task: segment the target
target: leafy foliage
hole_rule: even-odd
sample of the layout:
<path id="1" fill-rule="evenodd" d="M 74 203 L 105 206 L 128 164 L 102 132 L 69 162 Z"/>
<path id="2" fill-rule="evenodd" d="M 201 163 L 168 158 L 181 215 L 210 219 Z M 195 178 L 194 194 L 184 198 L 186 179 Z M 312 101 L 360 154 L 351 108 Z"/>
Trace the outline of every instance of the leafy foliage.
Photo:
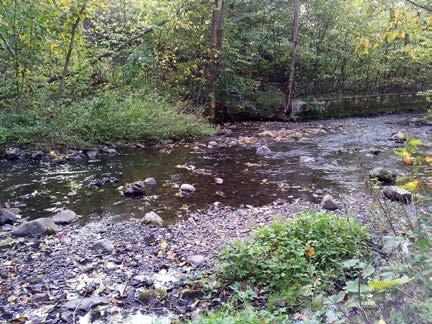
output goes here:
<path id="1" fill-rule="evenodd" d="M 275 293 L 288 298 L 288 302 L 294 305 L 299 302 L 298 297 L 303 296 L 312 296 L 315 291 L 329 291 L 334 287 L 334 283 L 344 278 L 346 272 L 343 266 L 344 260 L 356 257 L 365 257 L 368 253 L 368 233 L 353 221 L 340 220 L 329 214 L 323 214 L 305 213 L 294 221 L 277 222 L 269 227 L 259 230 L 252 240 L 237 242 L 233 248 L 225 251 L 222 257 L 224 264 L 222 275 L 224 280 L 251 283 L 270 293 Z"/>

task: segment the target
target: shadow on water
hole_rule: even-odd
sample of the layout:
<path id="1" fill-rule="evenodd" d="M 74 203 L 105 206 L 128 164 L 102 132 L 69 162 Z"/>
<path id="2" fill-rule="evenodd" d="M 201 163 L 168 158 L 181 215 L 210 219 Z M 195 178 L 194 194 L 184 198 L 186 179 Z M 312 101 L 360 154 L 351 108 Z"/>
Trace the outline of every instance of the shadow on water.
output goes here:
<path id="1" fill-rule="evenodd" d="M 268 145 L 276 153 L 270 158 L 260 158 L 255 155 L 255 148 L 242 146 L 222 147 L 216 149 L 194 150 L 191 145 L 175 146 L 169 154 L 161 152 L 159 147 L 137 150 L 122 150 L 120 155 L 113 157 L 102 156 L 98 162 L 92 163 L 86 161 L 57 166 L 30 163 L 24 164 L 0 163 L 0 203 L 19 202 L 22 216 L 31 219 L 50 215 L 58 208 L 71 208 L 83 217 L 84 222 L 93 216 L 106 213 L 115 214 L 122 218 L 141 217 L 147 212 L 156 211 L 169 223 L 187 215 L 189 211 L 206 208 L 217 201 L 235 207 L 245 204 L 260 206 L 281 198 L 291 200 L 300 198 L 317 202 L 323 194 L 328 192 L 334 194 L 365 190 L 362 174 L 377 165 L 394 170 L 399 174 L 408 172 L 394 154 L 395 144 L 387 140 L 393 132 L 406 131 L 429 142 L 432 134 L 429 126 L 419 127 L 401 126 L 405 116 L 383 116 L 373 118 L 363 118 L 303 123 L 309 127 L 323 125 L 329 128 L 336 124 L 345 126 L 343 131 L 296 142 L 277 142 L 269 140 Z M 143 180 L 148 177 L 154 177 L 158 184 L 153 188 L 149 187 L 145 198 L 136 200 L 126 198 L 120 194 L 116 187 L 132 181 Z M 231 137 L 256 133 L 265 129 L 289 128 L 291 124 L 273 123 L 257 123 L 236 128 Z M 118 185 L 107 185 L 100 189 L 93 190 L 86 188 L 90 177 L 102 178 L 105 174 L 119 178 Z M 198 191 L 188 198 L 181 198 L 177 194 L 182 183 L 194 184 Z M 301 156 L 321 157 L 325 163 L 305 164 L 299 162 Z M 215 183 L 214 177 L 222 178 L 224 182 L 221 186 Z M 193 172 L 177 166 L 194 166 Z M 380 151 L 377 157 L 370 151 Z"/>

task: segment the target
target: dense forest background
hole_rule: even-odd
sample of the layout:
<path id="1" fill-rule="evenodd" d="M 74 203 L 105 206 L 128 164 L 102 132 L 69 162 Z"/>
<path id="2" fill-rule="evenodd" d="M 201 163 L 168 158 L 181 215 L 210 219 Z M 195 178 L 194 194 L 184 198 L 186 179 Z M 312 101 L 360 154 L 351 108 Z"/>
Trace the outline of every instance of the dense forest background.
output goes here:
<path id="1" fill-rule="evenodd" d="M 245 109 L 261 110 L 280 109 L 290 89 L 292 98 L 330 97 L 363 94 L 398 92 L 416 92 L 430 88 L 432 77 L 432 20 L 431 9 L 423 1 L 317 0 L 300 1 L 272 0 L 259 1 L 225 0 L 208 1 L 198 0 L 62 0 L 50 1 L 2 0 L 0 4 L 0 105 L 1 109 L 0 142 L 29 141 L 28 136 L 62 142 L 114 140 L 132 140 L 143 136 L 159 138 L 211 132 L 195 114 L 207 114 L 212 120 L 217 113 L 227 114 Z M 131 135 L 131 128 L 146 128 Z M 294 53 L 296 33 L 298 37 L 298 50 Z M 289 72 L 293 72 L 293 83 L 289 84 Z M 7 127 L 14 123 L 14 131 Z M 298 22 L 296 31 L 296 6 Z"/>

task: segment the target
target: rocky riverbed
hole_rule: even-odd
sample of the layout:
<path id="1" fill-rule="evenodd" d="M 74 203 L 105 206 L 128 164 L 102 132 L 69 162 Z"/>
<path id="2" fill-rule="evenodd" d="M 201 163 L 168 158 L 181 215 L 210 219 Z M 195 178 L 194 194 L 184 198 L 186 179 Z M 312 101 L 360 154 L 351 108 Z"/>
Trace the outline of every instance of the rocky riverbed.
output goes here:
<path id="1" fill-rule="evenodd" d="M 190 291 L 187 279 L 217 266 L 217 254 L 233 240 L 249 237 L 256 228 L 269 224 L 275 219 L 295 217 L 300 211 L 330 209 L 343 217 L 353 217 L 364 223 L 374 221 L 368 206 L 378 199 L 370 195 L 365 180 L 372 176 L 388 188 L 389 198 L 395 199 L 392 185 L 406 182 L 414 176 L 422 183 L 421 190 L 400 202 L 386 202 L 402 215 L 431 212 L 430 166 L 414 170 L 404 166 L 393 152 L 404 145 L 404 139 L 398 135 L 410 134 L 430 144 L 431 126 L 416 124 L 416 116 L 383 116 L 374 118 L 353 119 L 299 123 L 259 123 L 232 125 L 222 128 L 216 137 L 191 143 L 166 143 L 137 150 L 123 149 L 112 151 L 94 150 L 78 153 L 82 160 L 60 164 L 42 154 L 42 158 L 7 158 L 1 163 L 0 182 L 4 189 L 0 195 L 0 201 L 7 208 L 1 211 L 0 241 L 0 320 L 18 322 L 81 323 L 94 322 L 101 318 L 106 322 L 144 322 L 157 318 L 162 322 L 191 315 L 206 307 L 198 291 Z M 22 237 L 24 229 L 29 233 L 36 233 L 37 237 Z"/>

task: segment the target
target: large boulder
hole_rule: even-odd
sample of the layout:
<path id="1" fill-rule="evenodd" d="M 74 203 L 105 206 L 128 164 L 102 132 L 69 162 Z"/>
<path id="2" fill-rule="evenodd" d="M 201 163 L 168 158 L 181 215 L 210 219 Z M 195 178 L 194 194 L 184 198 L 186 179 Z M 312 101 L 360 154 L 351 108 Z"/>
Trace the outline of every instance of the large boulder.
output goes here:
<path id="1" fill-rule="evenodd" d="M 338 204 L 334 198 L 330 195 L 325 195 L 322 200 L 321 205 L 322 208 L 328 210 L 333 211 L 338 209 L 339 208 Z"/>
<path id="2" fill-rule="evenodd" d="M 163 226 L 163 219 L 158 215 L 155 212 L 151 211 L 153 212 L 146 213 L 143 219 L 142 220 L 143 223 L 146 224 L 157 226 Z"/>
<path id="3" fill-rule="evenodd" d="M 24 223 L 12 230 L 11 234 L 18 237 L 29 236 L 38 236 L 51 235 L 57 233 L 60 229 L 54 222 L 51 218 L 41 218 L 35 220 Z"/>
<path id="4" fill-rule="evenodd" d="M 408 191 L 402 188 L 401 188 L 394 186 L 387 186 L 383 188 L 383 195 L 388 199 L 395 201 L 401 202 L 405 204 L 410 204 L 412 201 L 412 194 Z"/>
<path id="5" fill-rule="evenodd" d="M 0 212 L 0 225 L 9 224 L 11 225 L 15 223 L 18 217 L 11 211 L 8 209 L 1 209 Z"/>
<path id="6" fill-rule="evenodd" d="M 56 224 L 62 224 L 60 225 L 68 224 L 72 223 L 76 218 L 77 216 L 75 212 L 71 210 L 65 210 L 56 214 L 51 218 L 54 222 Z"/>
<path id="7" fill-rule="evenodd" d="M 268 146 L 262 145 L 264 146 L 260 146 L 257 148 L 256 155 L 259 156 L 267 156 L 272 155 L 273 152 L 271 150 Z"/>
<path id="8" fill-rule="evenodd" d="M 370 179 L 375 179 L 377 180 L 383 184 L 388 185 L 394 185 L 396 180 L 396 175 L 385 169 L 381 167 L 376 167 L 369 172 L 369 175 Z"/>
<path id="9" fill-rule="evenodd" d="M 136 181 L 138 182 L 130 183 L 126 184 L 124 188 L 123 193 L 125 196 L 132 197 L 141 197 L 145 195 L 145 191 L 144 184 L 142 181 Z"/>

